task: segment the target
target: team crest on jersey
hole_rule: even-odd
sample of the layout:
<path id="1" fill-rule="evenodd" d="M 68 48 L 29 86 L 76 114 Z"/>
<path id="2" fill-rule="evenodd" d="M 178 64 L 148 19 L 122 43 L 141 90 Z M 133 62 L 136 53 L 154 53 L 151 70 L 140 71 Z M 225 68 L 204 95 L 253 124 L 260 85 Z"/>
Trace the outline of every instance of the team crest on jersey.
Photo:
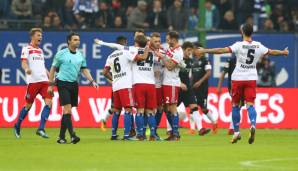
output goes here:
<path id="1" fill-rule="evenodd" d="M 197 63 L 200 65 L 203 63 L 200 61 Z"/>

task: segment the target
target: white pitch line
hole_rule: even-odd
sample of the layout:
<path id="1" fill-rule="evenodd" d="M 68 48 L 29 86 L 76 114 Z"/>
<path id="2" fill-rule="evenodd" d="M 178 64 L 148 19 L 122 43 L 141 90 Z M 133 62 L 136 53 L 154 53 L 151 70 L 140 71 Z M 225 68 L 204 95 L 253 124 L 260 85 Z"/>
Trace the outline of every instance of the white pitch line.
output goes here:
<path id="1" fill-rule="evenodd" d="M 260 163 L 268 163 L 278 161 L 294 161 L 298 160 L 298 158 L 276 158 L 274 159 L 258 160 L 252 160 L 242 161 L 241 160 L 240 165 L 247 167 L 257 167 L 261 168 L 259 167 L 266 168 L 273 168 L 277 169 L 279 167 L 273 166 L 275 167 L 271 166 L 260 165 Z"/>

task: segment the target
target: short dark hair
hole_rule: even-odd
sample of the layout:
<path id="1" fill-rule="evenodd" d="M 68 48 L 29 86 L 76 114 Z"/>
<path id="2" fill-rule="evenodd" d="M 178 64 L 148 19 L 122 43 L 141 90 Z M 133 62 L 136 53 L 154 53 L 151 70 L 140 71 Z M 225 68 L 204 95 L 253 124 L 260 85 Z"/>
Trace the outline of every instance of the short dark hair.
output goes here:
<path id="1" fill-rule="evenodd" d="M 194 47 L 193 43 L 192 43 L 188 41 L 187 41 L 183 43 L 182 48 L 184 50 L 188 48 L 194 48 Z"/>
<path id="2" fill-rule="evenodd" d="M 142 35 L 138 35 L 137 37 L 136 35 L 135 41 L 140 47 L 144 48 L 146 46 L 147 42 L 148 41 L 146 36 Z"/>
<path id="3" fill-rule="evenodd" d="M 70 41 L 71 40 L 73 36 L 81 36 L 76 32 L 70 32 L 67 36 L 67 44 L 69 40 Z"/>
<path id="4" fill-rule="evenodd" d="M 179 33 L 176 31 L 171 31 L 166 34 L 172 39 L 174 39 L 178 40 L 179 38 Z"/>
<path id="5" fill-rule="evenodd" d="M 42 33 L 42 29 L 40 28 L 32 28 L 29 33 L 30 37 L 31 37 L 37 32 L 38 32 Z"/>
<path id="6" fill-rule="evenodd" d="M 116 39 L 116 43 L 123 45 L 125 45 L 127 41 L 127 38 L 126 37 L 121 35 L 120 37 L 119 35 Z"/>
<path id="7" fill-rule="evenodd" d="M 134 32 L 134 36 L 135 36 L 137 32 L 142 33 L 145 35 L 145 33 L 144 29 L 136 29 Z"/>
<path id="8" fill-rule="evenodd" d="M 253 31 L 253 26 L 251 24 L 245 23 L 247 24 L 243 24 L 241 28 L 244 35 L 250 37 L 252 35 Z"/>
<path id="9" fill-rule="evenodd" d="M 202 48 L 204 46 L 199 42 L 195 42 L 194 45 L 195 48 Z"/>

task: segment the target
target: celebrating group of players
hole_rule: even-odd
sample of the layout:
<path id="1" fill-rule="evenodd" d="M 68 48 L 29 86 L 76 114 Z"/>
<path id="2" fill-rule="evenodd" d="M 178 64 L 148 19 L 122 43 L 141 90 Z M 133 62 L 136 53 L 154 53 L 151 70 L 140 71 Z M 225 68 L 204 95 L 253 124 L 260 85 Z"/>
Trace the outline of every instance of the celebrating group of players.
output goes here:
<path id="1" fill-rule="evenodd" d="M 232 122 L 234 133 L 231 143 L 235 143 L 241 139 L 239 129 L 241 100 L 246 103 L 251 126 L 249 140 L 250 144 L 254 142 L 255 136 L 257 114 L 254 107 L 254 102 L 256 95 L 256 82 L 257 78 L 256 63 L 260 57 L 267 55 L 288 55 L 288 50 L 272 50 L 265 47 L 259 42 L 252 40 L 253 27 L 247 23 L 241 27 L 242 41 L 237 42 L 230 47 L 209 49 L 204 49 L 198 43 L 184 42 L 180 47 L 179 40 L 179 33 L 175 31 L 168 32 L 166 36 L 167 47 L 162 47 L 160 33 L 154 32 L 147 38 L 143 30 L 135 31 L 133 46 L 127 46 L 127 40 L 124 36 L 117 37 L 117 43 L 107 43 L 95 38 L 95 43 L 117 49 L 107 57 L 103 73 L 112 85 L 113 96 L 112 123 L 112 140 L 118 140 L 117 131 L 120 113 L 124 108 L 124 135 L 123 140 L 146 140 L 146 128 L 148 123 L 150 130 L 150 141 L 162 140 L 156 131 L 161 120 L 162 114 L 165 113 L 170 128 L 169 135 L 165 140 L 170 141 L 180 141 L 179 124 L 179 115 L 176 107 L 181 103 L 190 108 L 191 118 L 194 122 L 200 135 L 206 135 L 210 130 L 202 127 L 202 117 L 198 111 L 198 106 L 213 124 L 213 133 L 217 132 L 217 123 L 207 108 L 208 84 L 208 79 L 211 74 L 211 66 L 208 60 L 204 57 L 205 53 L 233 53 L 236 57 L 235 68 L 231 69 L 231 88 L 230 93 L 232 97 Z M 66 144 L 65 133 L 67 129 L 71 136 L 71 143 L 78 143 L 80 139 L 73 130 L 71 118 L 71 108 L 78 105 L 78 77 L 81 71 L 96 89 L 97 85 L 87 68 L 86 60 L 77 49 L 80 43 L 80 36 L 76 33 L 70 33 L 67 37 L 68 47 L 58 52 L 55 57 L 49 74 L 45 68 L 43 52 L 39 47 L 42 36 L 42 30 L 34 28 L 30 31 L 31 43 L 22 49 L 22 67 L 25 71 L 28 85 L 26 95 L 26 104 L 21 111 L 17 122 L 14 127 L 15 137 L 20 138 L 21 123 L 27 115 L 37 94 L 41 94 L 46 104 L 41 114 L 41 120 L 39 128 L 36 133 L 45 138 L 49 138 L 44 129 L 46 121 L 49 116 L 53 93 L 53 86 L 57 84 L 60 104 L 63 108 L 63 116 L 61 122 L 60 132 L 57 143 Z M 135 120 L 132 112 L 132 107 L 136 108 Z M 196 127 L 191 125 L 193 131 Z"/>
<path id="2" fill-rule="evenodd" d="M 200 106 L 204 114 L 209 118 L 213 125 L 213 131 L 216 132 L 217 126 L 216 122 L 207 108 L 208 82 L 208 78 L 211 74 L 211 66 L 209 62 L 199 50 L 200 45 L 189 42 L 184 42 L 182 46 L 179 45 L 179 33 L 175 31 L 168 32 L 166 37 L 167 47 L 161 47 L 161 41 L 160 34 L 156 32 L 152 33 L 148 39 L 142 30 L 137 30 L 134 36 L 134 46 L 127 46 L 126 38 L 121 36 L 116 39 L 118 44 L 112 43 L 107 43 L 97 39 L 95 43 L 117 49 L 108 58 L 103 72 L 107 79 L 112 83 L 113 95 L 113 102 L 112 135 L 111 139 L 114 140 L 118 139 L 117 130 L 119 116 L 122 108 L 125 108 L 124 121 L 124 139 L 129 140 L 133 139 L 134 131 L 134 121 L 132 113 L 132 107 L 136 107 L 137 111 L 135 118 L 136 130 L 136 139 L 141 140 L 146 139 L 145 131 L 148 123 L 150 130 L 150 136 L 149 141 L 160 140 L 156 130 L 160 122 L 163 112 L 165 112 L 171 131 L 169 131 L 169 137 L 164 140 L 180 140 L 179 127 L 179 115 L 177 111 L 177 106 L 181 103 L 190 108 L 192 120 L 194 120 L 200 135 L 207 134 L 210 130 L 202 127 L 202 118 L 198 111 L 198 106 Z"/>

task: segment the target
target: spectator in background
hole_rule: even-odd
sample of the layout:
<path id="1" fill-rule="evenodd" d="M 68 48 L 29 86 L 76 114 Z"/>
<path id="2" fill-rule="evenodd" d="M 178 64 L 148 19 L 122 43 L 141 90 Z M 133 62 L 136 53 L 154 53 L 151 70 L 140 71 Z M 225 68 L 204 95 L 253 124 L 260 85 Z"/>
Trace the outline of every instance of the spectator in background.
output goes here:
<path id="1" fill-rule="evenodd" d="M 269 17 L 268 16 L 266 12 L 266 5 L 265 0 L 254 0 L 254 11 L 253 15 L 254 21 L 254 28 L 256 28 L 256 30 L 262 29 L 262 23 L 264 23 L 265 19 Z"/>
<path id="2" fill-rule="evenodd" d="M 237 21 L 240 25 L 244 23 L 248 17 L 252 15 L 253 11 L 254 0 L 233 0 L 233 11 L 236 11 Z"/>
<path id="3" fill-rule="evenodd" d="M 71 29 L 69 30 L 76 29 L 77 29 L 77 26 L 75 17 L 73 12 L 73 8 L 74 4 L 73 0 L 66 0 L 64 6 L 64 8 L 62 8 L 61 13 L 61 18 L 64 24 L 64 27 L 67 29 Z"/>
<path id="4" fill-rule="evenodd" d="M 188 18 L 188 30 L 190 31 L 194 31 L 198 24 L 199 19 L 198 16 L 197 12 L 197 8 L 191 8 L 191 13 Z"/>
<path id="5" fill-rule="evenodd" d="M 151 29 L 165 29 L 167 28 L 166 21 L 166 15 L 165 10 L 164 12 L 162 8 L 162 4 L 161 0 L 154 0 L 153 3 L 153 9 L 148 14 L 147 21 L 149 24 Z"/>
<path id="6" fill-rule="evenodd" d="M 168 30 L 173 30 L 184 31 L 187 29 L 188 23 L 188 13 L 187 9 L 183 8 L 182 5 L 182 0 L 174 0 L 174 4 L 169 8 L 167 12 Z"/>
<path id="7" fill-rule="evenodd" d="M 251 15 L 247 17 L 245 21 L 245 23 L 252 25 L 253 25 L 253 15 L 252 17 Z M 255 28 L 254 29 L 255 31 Z"/>
<path id="8" fill-rule="evenodd" d="M 126 10 L 122 5 L 121 1 L 119 0 L 112 0 L 111 7 L 112 12 L 115 16 L 118 15 L 116 16 L 121 16 L 125 15 L 125 10 Z"/>
<path id="9" fill-rule="evenodd" d="M 212 4 L 211 0 L 206 0 L 205 5 L 206 10 L 205 13 L 205 28 L 208 30 L 214 30 L 218 28 L 220 23 L 220 19 L 218 11 L 215 5 L 213 4 Z"/>
<path id="10" fill-rule="evenodd" d="M 10 0 L 0 0 L 0 18 L 6 18 L 9 12 L 10 4 Z"/>
<path id="11" fill-rule="evenodd" d="M 124 28 L 123 21 L 121 16 L 115 16 L 114 23 L 113 22 L 113 27 L 118 29 L 123 28 Z"/>
<path id="12" fill-rule="evenodd" d="M 43 19 L 43 27 L 42 25 L 43 29 L 48 30 L 46 29 L 51 29 L 52 27 L 52 21 L 51 17 L 47 15 L 47 17 L 46 15 Z"/>
<path id="13" fill-rule="evenodd" d="M 281 22 L 279 27 L 281 32 L 289 32 L 290 31 L 290 27 L 288 22 L 287 21 L 283 21 Z"/>
<path id="14" fill-rule="evenodd" d="M 146 22 L 145 22 L 147 15 L 147 11 L 146 13 L 147 7 L 147 2 L 143 0 L 139 0 L 137 6 L 131 13 L 128 18 L 127 28 L 129 29 L 144 28 L 148 28 L 149 26 L 150 25 Z"/>
<path id="15" fill-rule="evenodd" d="M 12 2 L 11 9 L 12 15 L 18 19 L 30 19 L 32 15 L 32 4 L 31 0 L 13 0 Z"/>
<path id="16" fill-rule="evenodd" d="M 216 0 L 218 1 L 214 1 L 212 2 L 216 5 L 217 9 L 218 7 L 219 15 L 222 19 L 224 15 L 228 10 L 231 10 L 232 4 L 231 5 L 231 0 Z"/>
<path id="17" fill-rule="evenodd" d="M 98 11 L 95 15 L 95 23 L 96 21 L 95 25 L 96 27 L 105 28 L 111 28 L 113 23 L 113 17 L 114 17 L 112 12 L 109 8 L 106 2 L 102 1 L 101 3 L 100 1 L 99 8 L 99 13 Z"/>
<path id="18" fill-rule="evenodd" d="M 36 19 L 42 19 L 43 16 L 46 10 L 47 0 L 32 0 L 32 9 L 33 17 Z"/>
<path id="19" fill-rule="evenodd" d="M 258 76 L 257 85 L 260 87 L 274 87 L 276 86 L 275 75 L 275 70 L 274 63 L 269 60 L 268 57 L 264 57 L 262 58 L 261 58 L 260 62 L 257 63 L 257 68 Z"/>
<path id="20" fill-rule="evenodd" d="M 296 31 L 298 31 L 298 7 L 294 8 L 291 12 L 291 16 L 293 25 L 293 29 Z"/>
<path id="21" fill-rule="evenodd" d="M 91 26 L 94 21 L 94 17 L 96 12 L 98 12 L 98 1 L 96 0 L 75 0 L 74 3 L 73 9 L 75 16 L 76 19 L 81 29 L 85 29 Z"/>
<path id="22" fill-rule="evenodd" d="M 262 28 L 264 28 L 261 30 L 268 31 L 274 31 L 274 26 L 272 20 L 268 18 L 268 19 L 265 20 Z"/>
<path id="23" fill-rule="evenodd" d="M 228 11 L 224 14 L 224 17 L 222 21 L 221 20 L 220 28 L 224 30 L 238 30 L 239 28 L 238 24 L 235 18 L 233 11 L 230 10 Z"/>
<path id="24" fill-rule="evenodd" d="M 53 17 L 52 26 L 53 29 L 58 30 L 62 30 L 63 28 L 63 27 L 60 17 L 57 15 Z"/>

